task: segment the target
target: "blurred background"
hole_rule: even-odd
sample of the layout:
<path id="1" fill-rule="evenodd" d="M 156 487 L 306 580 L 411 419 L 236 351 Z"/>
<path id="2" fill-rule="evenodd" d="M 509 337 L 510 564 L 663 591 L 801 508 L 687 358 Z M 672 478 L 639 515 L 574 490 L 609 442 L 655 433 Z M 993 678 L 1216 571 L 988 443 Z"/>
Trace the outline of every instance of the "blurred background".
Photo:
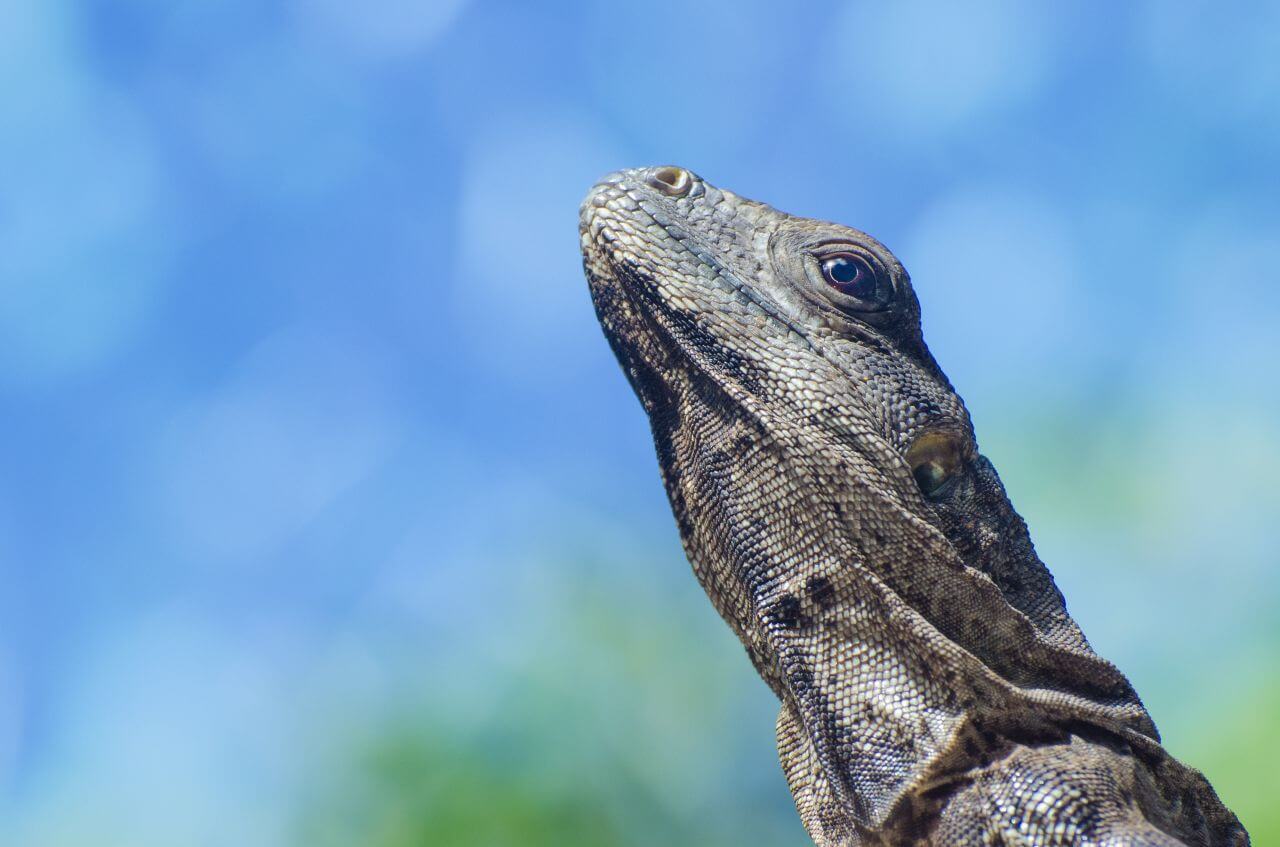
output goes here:
<path id="1" fill-rule="evenodd" d="M 773 751 L 775 703 L 689 573 L 661 488 L 644 418 L 596 326 L 577 255 L 577 204 L 594 179 L 616 167 L 673 162 L 787 211 L 858 225 L 890 244 L 914 275 L 929 343 L 970 406 L 981 439 L 1092 643 L 1132 677 L 1175 754 L 1204 771 L 1261 845 L 1280 838 L 1280 495 L 1280 284 L 1280 5 L 1191 3 L 811 3 L 509 3 L 474 0 L 227 2 L 21 0 L 0 5 L 0 840 L 15 845 L 806 845 Z"/>

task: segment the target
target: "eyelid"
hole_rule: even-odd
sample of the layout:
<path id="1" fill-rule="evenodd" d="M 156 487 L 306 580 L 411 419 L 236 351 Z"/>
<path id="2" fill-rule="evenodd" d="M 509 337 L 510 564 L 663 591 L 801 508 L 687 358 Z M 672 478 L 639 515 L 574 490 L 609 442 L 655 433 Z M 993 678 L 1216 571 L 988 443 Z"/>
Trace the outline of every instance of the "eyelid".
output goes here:
<path id="1" fill-rule="evenodd" d="M 862 258 L 876 270 L 880 272 L 884 270 L 883 264 L 873 252 L 856 243 L 841 241 L 830 241 L 818 243 L 808 251 L 816 260 L 820 262 L 832 256 L 840 254 L 853 254 Z"/>

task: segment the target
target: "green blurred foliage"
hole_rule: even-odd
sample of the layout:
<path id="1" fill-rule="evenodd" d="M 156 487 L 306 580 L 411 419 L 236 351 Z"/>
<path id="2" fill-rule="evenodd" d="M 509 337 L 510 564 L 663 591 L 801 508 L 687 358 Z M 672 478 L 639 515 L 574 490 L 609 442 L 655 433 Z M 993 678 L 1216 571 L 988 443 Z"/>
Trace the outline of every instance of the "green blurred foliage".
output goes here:
<path id="1" fill-rule="evenodd" d="M 684 563 L 666 556 L 655 560 L 538 567 L 539 580 L 520 591 L 526 602 L 509 621 L 531 650 L 498 651 L 491 666 L 474 643 L 466 647 L 479 663 L 470 672 L 488 676 L 493 686 L 488 704 L 461 710 L 450 702 L 446 680 L 403 698 L 368 726 L 348 715 L 326 732 L 327 743 L 336 747 L 303 803 L 297 841 L 319 847 L 415 847 L 419 845 L 502 847 L 550 845 L 802 845 L 808 843 L 791 804 L 772 741 L 777 702 L 755 676 L 741 647 L 710 609 Z"/>
<path id="2" fill-rule="evenodd" d="M 321 809 L 300 841 L 316 845 L 381 845 L 387 847 L 446 844 L 499 845 L 625 844 L 624 836 L 597 796 L 597 783 L 589 781 L 575 790 L 540 770 L 533 761 L 510 762 L 477 744 L 456 743 L 422 729 L 407 728 L 401 733 L 391 732 L 358 762 L 354 789 L 335 804 Z"/>
<path id="3" fill-rule="evenodd" d="M 1274 673 L 1260 675 L 1256 693 L 1242 702 L 1227 703 L 1219 721 L 1191 740 L 1185 758 L 1208 775 L 1219 793 L 1241 820 L 1250 834 L 1254 845 L 1280 844 L 1280 765 L 1275 754 L 1275 739 L 1280 738 L 1280 681 Z"/>

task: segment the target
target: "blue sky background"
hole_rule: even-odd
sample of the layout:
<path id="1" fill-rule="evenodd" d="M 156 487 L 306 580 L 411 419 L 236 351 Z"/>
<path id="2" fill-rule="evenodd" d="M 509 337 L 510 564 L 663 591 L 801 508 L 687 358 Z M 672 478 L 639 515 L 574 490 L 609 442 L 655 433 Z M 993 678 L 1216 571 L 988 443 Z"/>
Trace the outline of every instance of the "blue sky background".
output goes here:
<path id="1" fill-rule="evenodd" d="M 28 845 L 804 843 L 773 754 L 774 703 L 688 573 L 657 476 L 646 424 L 595 324 L 577 253 L 577 203 L 595 178 L 618 167 L 671 162 L 788 211 L 858 225 L 890 245 L 913 273 L 930 345 L 971 408 L 979 434 L 1086 633 L 1135 680 L 1173 751 L 1204 770 L 1255 835 L 1280 837 L 1280 570 L 1274 529 L 1280 513 L 1280 332 L 1280 6 L 1273 3 L 892 4 L 391 2 L 18 2 L 0 8 L 0 842 Z"/>

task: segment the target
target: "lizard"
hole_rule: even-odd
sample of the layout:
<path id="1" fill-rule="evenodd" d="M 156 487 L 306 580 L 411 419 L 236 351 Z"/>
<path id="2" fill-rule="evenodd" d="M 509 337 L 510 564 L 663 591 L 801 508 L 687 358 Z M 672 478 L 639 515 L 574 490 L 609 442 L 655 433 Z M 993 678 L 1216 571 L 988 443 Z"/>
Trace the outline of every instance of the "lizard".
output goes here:
<path id="1" fill-rule="evenodd" d="M 781 704 L 775 734 L 782 768 L 806 832 L 819 847 L 865 845 L 1248 846 L 1248 834 L 1202 774 L 1166 753 L 1153 721 L 1126 676 L 1091 649 L 991 464 L 979 451 L 968 411 L 922 339 L 919 302 L 903 265 L 884 245 L 860 230 L 785 213 L 711 184 L 683 167 L 663 166 L 612 172 L 590 190 L 580 208 L 579 235 L 588 287 L 605 337 L 648 416 L 661 473 L 685 552 L 701 585 Z"/>

